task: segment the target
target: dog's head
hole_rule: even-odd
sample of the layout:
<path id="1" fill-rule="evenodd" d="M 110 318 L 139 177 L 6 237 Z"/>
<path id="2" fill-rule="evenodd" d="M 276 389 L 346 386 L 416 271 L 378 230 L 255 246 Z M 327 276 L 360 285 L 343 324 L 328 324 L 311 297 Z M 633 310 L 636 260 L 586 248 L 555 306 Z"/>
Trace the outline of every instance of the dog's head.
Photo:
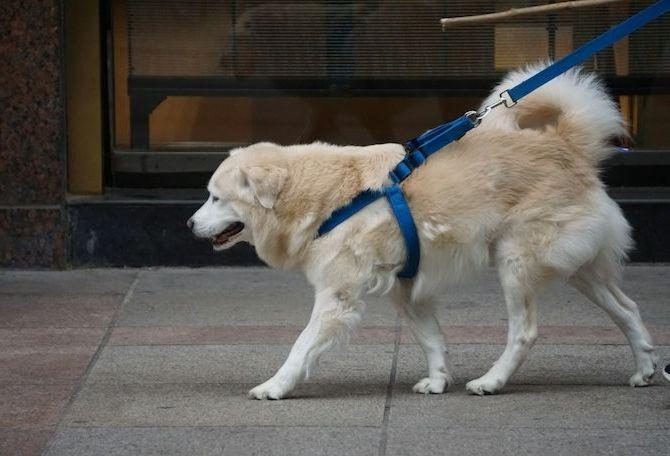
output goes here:
<path id="1" fill-rule="evenodd" d="M 279 195 L 286 183 L 288 176 L 288 170 L 277 165 L 275 159 L 278 147 L 270 144 L 257 144 L 248 148 L 235 150 L 222 163 L 210 179 L 208 186 L 209 196 L 205 202 L 186 223 L 197 237 L 210 239 L 215 251 L 225 250 L 240 242 L 244 241 L 254 244 L 255 235 L 264 230 L 273 217 L 273 211 Z"/>

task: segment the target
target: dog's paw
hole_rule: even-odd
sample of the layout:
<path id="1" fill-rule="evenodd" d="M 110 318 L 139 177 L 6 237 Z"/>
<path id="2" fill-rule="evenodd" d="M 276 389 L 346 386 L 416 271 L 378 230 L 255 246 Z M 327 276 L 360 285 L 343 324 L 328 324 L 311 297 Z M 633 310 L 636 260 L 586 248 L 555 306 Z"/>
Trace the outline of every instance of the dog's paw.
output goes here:
<path id="1" fill-rule="evenodd" d="M 472 394 L 481 396 L 489 394 L 494 394 L 500 390 L 503 386 L 503 382 L 499 380 L 489 380 L 485 376 L 471 381 L 466 384 L 466 390 Z"/>
<path id="2" fill-rule="evenodd" d="M 653 377 L 657 368 L 657 356 L 653 353 L 649 353 L 643 361 L 641 362 L 637 372 L 629 379 L 629 384 L 634 387 L 639 387 L 648 386 L 653 384 Z"/>
<path id="3" fill-rule="evenodd" d="M 629 380 L 629 384 L 634 387 L 641 387 L 653 385 L 653 377 L 655 373 L 655 370 L 646 370 L 643 372 L 636 372 Z"/>
<path id="4" fill-rule="evenodd" d="M 417 393 L 424 394 L 440 394 L 446 391 L 449 385 L 449 384 L 446 378 L 433 378 L 427 377 L 422 379 L 413 386 L 412 390 Z"/>
<path id="5" fill-rule="evenodd" d="M 277 382 L 271 379 L 262 384 L 255 387 L 248 392 L 248 397 L 252 399 L 265 400 L 263 399 L 277 400 L 282 399 L 286 393 L 285 389 L 280 386 Z"/>

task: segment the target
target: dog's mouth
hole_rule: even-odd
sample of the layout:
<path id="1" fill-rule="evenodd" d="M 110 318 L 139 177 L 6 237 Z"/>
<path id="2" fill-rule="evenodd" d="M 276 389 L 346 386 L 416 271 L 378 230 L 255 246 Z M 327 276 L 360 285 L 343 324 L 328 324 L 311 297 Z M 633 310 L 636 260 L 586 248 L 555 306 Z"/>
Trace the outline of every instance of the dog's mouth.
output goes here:
<path id="1" fill-rule="evenodd" d="M 242 222 L 234 222 L 229 225 L 220 233 L 210 238 L 210 240 L 215 247 L 223 246 L 229 242 L 243 230 L 245 226 Z"/>

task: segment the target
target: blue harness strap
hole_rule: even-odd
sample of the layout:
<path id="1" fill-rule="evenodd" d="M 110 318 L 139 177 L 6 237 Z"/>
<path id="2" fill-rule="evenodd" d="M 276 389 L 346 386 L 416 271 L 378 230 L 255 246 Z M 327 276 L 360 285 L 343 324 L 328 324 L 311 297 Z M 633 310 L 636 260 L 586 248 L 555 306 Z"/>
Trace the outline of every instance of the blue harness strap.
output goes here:
<path id="1" fill-rule="evenodd" d="M 448 144 L 461 138 L 476 125 L 466 114 L 448 123 L 438 126 L 409 141 L 405 144 L 406 156 L 389 174 L 393 183 L 399 183 L 405 180 L 412 172 L 416 168 L 425 163 L 427 158 L 431 155 L 444 147 Z"/>
<path id="2" fill-rule="evenodd" d="M 418 271 L 420 260 L 420 244 L 417 229 L 408 204 L 400 185 L 418 167 L 425 163 L 429 156 L 462 137 L 469 131 L 477 126 L 484 117 L 494 108 L 502 104 L 510 108 L 520 99 L 566 71 L 582 62 L 588 57 L 610 45 L 670 10 L 670 0 L 660 0 L 582 46 L 565 57 L 542 70 L 516 86 L 502 93 L 499 101 L 479 112 L 471 111 L 453 121 L 436 127 L 407 142 L 405 146 L 406 156 L 388 173 L 393 184 L 378 190 L 366 190 L 357 195 L 350 203 L 334 211 L 328 219 L 319 227 L 317 237 L 325 234 L 373 202 L 385 196 L 395 217 L 404 240 L 406 251 L 405 265 L 398 275 L 404 278 L 413 278 Z"/>
<path id="3" fill-rule="evenodd" d="M 330 217 L 318 228 L 318 236 L 321 236 L 327 233 L 356 213 L 378 199 L 384 196 L 384 192 L 371 190 L 367 189 L 359 194 L 348 204 L 334 211 Z"/>
<path id="4" fill-rule="evenodd" d="M 401 277 L 411 278 L 415 276 L 420 262 L 420 249 L 418 233 L 409 206 L 402 190 L 398 184 L 394 184 L 377 191 L 367 190 L 359 194 L 348 204 L 334 211 L 329 219 L 318 228 L 318 236 L 324 235 L 365 207 L 377 200 L 385 196 L 397 221 L 403 237 L 408 254 L 404 268 L 397 274 Z"/>
<path id="5" fill-rule="evenodd" d="M 406 278 L 413 278 L 418 271 L 420 260 L 420 247 L 418 234 L 412 214 L 403 192 L 398 183 L 385 188 L 385 192 L 387 199 L 397 221 L 405 243 L 407 254 L 404 267 L 398 274 L 399 277 Z"/>

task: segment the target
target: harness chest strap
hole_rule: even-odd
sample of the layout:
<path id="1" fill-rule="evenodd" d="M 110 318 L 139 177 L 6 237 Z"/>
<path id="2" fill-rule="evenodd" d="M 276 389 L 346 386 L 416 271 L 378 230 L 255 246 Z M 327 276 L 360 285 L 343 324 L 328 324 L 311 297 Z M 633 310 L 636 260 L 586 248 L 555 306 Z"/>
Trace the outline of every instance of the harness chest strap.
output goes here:
<path id="1" fill-rule="evenodd" d="M 398 277 L 413 278 L 418 271 L 420 260 L 420 245 L 417 229 L 408 204 L 400 185 L 415 169 L 425 163 L 429 156 L 462 137 L 469 131 L 477 126 L 491 110 L 503 104 L 507 107 L 511 107 L 520 99 L 584 60 L 670 10 L 670 0 L 660 0 L 629 18 L 516 86 L 500 94 L 500 100 L 478 112 L 470 111 L 455 120 L 427 131 L 405 144 L 406 155 L 389 174 L 392 184 L 377 190 L 368 189 L 357 195 L 349 204 L 335 210 L 330 217 L 319 227 L 317 237 L 324 235 L 373 202 L 383 197 L 387 198 L 404 240 L 407 255 L 403 269 L 398 273 Z"/>

